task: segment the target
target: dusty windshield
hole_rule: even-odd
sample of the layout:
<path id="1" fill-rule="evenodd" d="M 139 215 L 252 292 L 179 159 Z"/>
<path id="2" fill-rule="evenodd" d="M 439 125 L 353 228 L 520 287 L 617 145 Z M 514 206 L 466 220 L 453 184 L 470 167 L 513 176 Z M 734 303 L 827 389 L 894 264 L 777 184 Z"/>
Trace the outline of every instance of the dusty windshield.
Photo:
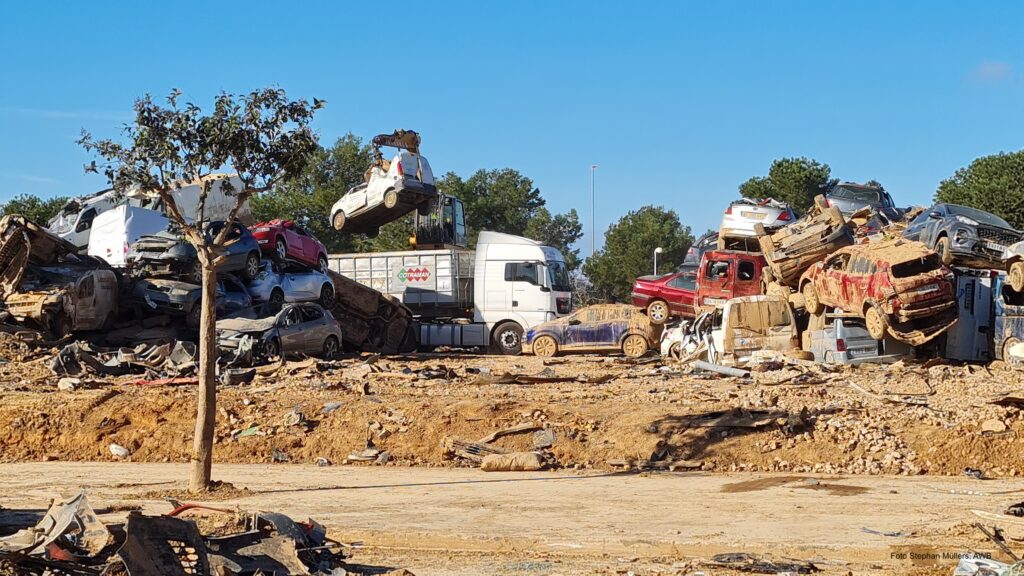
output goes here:
<path id="1" fill-rule="evenodd" d="M 552 290 L 557 291 L 566 292 L 571 291 L 571 287 L 567 269 L 564 262 L 556 261 L 547 262 L 549 279 Z"/>

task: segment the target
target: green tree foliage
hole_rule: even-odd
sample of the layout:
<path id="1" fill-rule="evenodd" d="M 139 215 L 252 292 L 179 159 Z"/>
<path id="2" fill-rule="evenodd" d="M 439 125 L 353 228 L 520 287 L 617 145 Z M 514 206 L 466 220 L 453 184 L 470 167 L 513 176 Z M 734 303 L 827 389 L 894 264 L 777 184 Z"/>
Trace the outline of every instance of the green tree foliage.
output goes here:
<path id="1" fill-rule="evenodd" d="M 459 198 L 464 201 L 470 246 L 475 245 L 480 230 L 486 230 L 530 237 L 560 250 L 566 258 L 567 267 L 573 271 L 579 264 L 578 251 L 571 246 L 582 237 L 582 227 L 575 209 L 567 213 L 552 215 L 545 205 L 545 201 L 531 179 L 510 168 L 496 170 L 479 170 L 468 179 L 464 179 L 452 172 L 447 173 L 436 182 L 440 191 Z"/>
<path id="2" fill-rule="evenodd" d="M 68 197 L 61 196 L 45 200 L 30 194 L 20 194 L 2 205 L 0 209 L 0 215 L 19 214 L 40 225 L 46 226 L 50 219 L 54 217 L 68 200 Z"/>
<path id="3" fill-rule="evenodd" d="M 753 177 L 740 185 L 739 192 L 743 197 L 755 199 L 771 198 L 787 203 L 797 212 L 802 213 L 812 206 L 814 197 L 825 191 L 836 182 L 830 179 L 831 172 L 830 167 L 815 160 L 800 157 L 778 159 L 772 163 L 767 177 Z"/>
<path id="4" fill-rule="evenodd" d="M 597 294 L 604 298 L 623 302 L 627 301 L 634 281 L 637 277 L 651 274 L 653 270 L 653 253 L 658 246 L 664 250 L 659 256 L 659 271 L 673 271 L 682 263 L 688 249 L 694 240 L 690 228 L 682 225 L 676 211 L 654 206 L 644 206 L 638 210 L 630 212 L 610 227 L 605 234 L 604 247 L 583 263 L 583 270 Z"/>
<path id="5" fill-rule="evenodd" d="M 935 201 L 964 205 L 987 211 L 1000 216 L 1017 229 L 1024 229 L 1024 150 L 1015 152 L 1003 153 L 977 158 L 968 167 L 959 169 L 952 177 L 941 182 L 935 195 Z"/>

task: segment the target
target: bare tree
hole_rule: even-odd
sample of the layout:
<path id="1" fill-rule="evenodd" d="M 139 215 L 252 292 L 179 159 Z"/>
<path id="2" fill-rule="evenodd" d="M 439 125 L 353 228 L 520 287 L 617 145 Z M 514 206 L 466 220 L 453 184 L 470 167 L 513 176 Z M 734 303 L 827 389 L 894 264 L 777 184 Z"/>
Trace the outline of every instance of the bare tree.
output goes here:
<path id="1" fill-rule="evenodd" d="M 223 93 L 215 99 L 213 112 L 205 116 L 197 105 L 190 103 L 178 106 L 180 91 L 174 90 L 167 99 L 167 107 L 156 104 L 148 95 L 135 102 L 135 123 L 124 126 L 124 144 L 110 139 L 96 140 L 84 130 L 79 144 L 103 160 L 100 166 L 94 160 L 85 170 L 104 173 L 114 189 L 123 192 L 131 190 L 160 198 L 168 215 L 181 229 L 186 240 L 196 248 L 202 277 L 197 414 L 189 489 L 193 492 L 203 491 L 210 486 L 216 409 L 216 298 L 217 270 L 231 226 L 224 226 L 213 236 L 204 228 L 206 199 L 215 181 L 208 177 L 216 172 L 235 171 L 241 184 L 236 190 L 226 178 L 219 181 L 223 191 L 235 200 L 227 220 L 233 222 L 240 207 L 250 198 L 301 172 L 309 156 L 317 147 L 317 138 L 308 125 L 322 101 L 288 100 L 283 89 L 269 88 L 238 96 Z M 176 191 L 185 185 L 202 182 L 195 219 L 187 218 L 176 203 Z"/>

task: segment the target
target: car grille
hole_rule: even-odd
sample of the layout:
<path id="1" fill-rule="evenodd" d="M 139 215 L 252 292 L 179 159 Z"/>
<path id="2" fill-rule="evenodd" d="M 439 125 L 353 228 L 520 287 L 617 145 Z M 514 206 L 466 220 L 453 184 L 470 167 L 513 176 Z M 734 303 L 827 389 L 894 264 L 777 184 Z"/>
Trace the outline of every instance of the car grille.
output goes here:
<path id="1" fill-rule="evenodd" d="M 983 240 L 1007 246 L 1014 244 L 1020 240 L 1021 234 L 1015 231 L 992 227 L 984 227 L 978 226 L 978 235 Z"/>

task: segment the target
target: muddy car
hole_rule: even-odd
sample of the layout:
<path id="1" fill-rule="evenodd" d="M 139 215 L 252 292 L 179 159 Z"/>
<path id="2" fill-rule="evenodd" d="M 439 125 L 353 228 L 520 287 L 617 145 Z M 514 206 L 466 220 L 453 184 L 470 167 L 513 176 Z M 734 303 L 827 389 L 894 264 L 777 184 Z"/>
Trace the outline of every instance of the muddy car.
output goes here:
<path id="1" fill-rule="evenodd" d="M 824 196 L 828 206 L 837 208 L 845 216 L 849 216 L 864 209 L 869 208 L 876 212 L 880 212 L 890 219 L 898 219 L 899 212 L 890 194 L 880 186 L 869 184 L 860 184 L 852 182 L 840 182 L 831 188 Z"/>
<path id="2" fill-rule="evenodd" d="M 53 338 L 59 338 L 76 331 L 96 330 L 110 324 L 117 312 L 118 298 L 118 280 L 116 274 L 100 260 L 76 254 L 76 246 L 18 215 L 9 215 L 0 220 L 0 295 L 10 316 L 20 322 L 42 331 Z"/>
<path id="3" fill-rule="evenodd" d="M 694 302 L 696 287 L 697 266 L 684 265 L 678 272 L 657 276 L 643 276 L 636 279 L 632 290 L 631 301 L 634 306 L 643 310 L 654 324 L 664 324 L 672 317 L 692 318 L 695 314 Z"/>
<path id="4" fill-rule="evenodd" d="M 131 299 L 140 311 L 148 310 L 172 316 L 184 316 L 186 325 L 191 328 L 198 327 L 201 319 L 201 295 L 202 289 L 200 285 L 168 279 L 147 278 L 136 281 L 131 290 Z M 246 289 L 233 275 L 223 275 L 219 277 L 217 292 L 217 316 L 227 315 L 252 306 L 253 302 Z"/>
<path id="5" fill-rule="evenodd" d="M 536 356 L 550 357 L 562 352 L 580 352 L 621 350 L 627 357 L 641 357 L 660 342 L 661 326 L 653 324 L 647 316 L 632 306 L 620 304 L 602 304 L 586 307 L 566 317 L 540 324 L 529 330 L 526 336 L 526 344 Z"/>
<path id="6" fill-rule="evenodd" d="M 953 274 L 942 263 L 938 255 L 923 244 L 902 239 L 892 239 L 879 242 L 846 247 L 806 270 L 800 279 L 800 290 L 803 295 L 807 311 L 812 314 L 820 314 L 826 307 L 838 308 L 863 318 L 872 339 L 881 340 L 888 334 L 900 341 L 916 346 L 926 343 L 947 330 L 957 322 L 957 308 L 952 289 Z"/>
<path id="7" fill-rule="evenodd" d="M 760 247 L 769 268 L 770 274 L 766 273 L 764 279 L 766 284 L 773 281 L 788 287 L 796 287 L 803 272 L 809 267 L 836 250 L 854 243 L 853 235 L 847 226 L 845 218 L 838 208 L 827 206 L 824 197 L 819 196 L 815 200 L 815 205 L 805 216 L 794 223 L 772 234 L 768 232 L 767 228 L 759 224 L 755 226 Z"/>
<path id="8" fill-rule="evenodd" d="M 248 311 L 217 321 L 218 345 L 223 351 L 236 352 L 247 339 L 253 344 L 252 349 L 256 359 L 270 360 L 284 356 L 293 356 L 301 354 L 315 355 L 327 359 L 334 359 L 341 351 L 342 334 L 339 324 L 330 312 L 313 303 L 285 305 L 277 314 L 261 318 L 255 317 Z"/>
<path id="9" fill-rule="evenodd" d="M 985 211 L 953 204 L 939 203 L 922 212 L 903 230 L 903 237 L 921 242 L 935 250 L 945 265 L 956 264 L 968 267 L 1002 269 L 1004 256 L 1009 247 L 1024 239 L 1024 234 L 1012 228 L 1005 220 Z"/>

